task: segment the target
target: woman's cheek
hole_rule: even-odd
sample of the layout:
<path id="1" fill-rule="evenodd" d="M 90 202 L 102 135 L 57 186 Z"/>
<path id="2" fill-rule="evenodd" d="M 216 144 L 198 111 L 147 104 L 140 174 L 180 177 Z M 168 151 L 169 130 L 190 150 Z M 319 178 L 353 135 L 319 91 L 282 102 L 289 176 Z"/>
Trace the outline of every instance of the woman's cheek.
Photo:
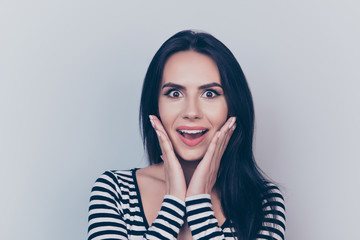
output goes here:
<path id="1" fill-rule="evenodd" d="M 209 103 L 208 105 L 203 107 L 204 111 L 204 113 L 215 128 L 218 130 L 224 125 L 227 119 L 228 113 L 228 109 L 226 103 L 227 102 L 218 102 L 220 103 L 210 105 Z"/>
<path id="2" fill-rule="evenodd" d="M 159 113 L 161 121 L 167 133 L 168 134 L 176 119 L 176 117 L 178 114 L 178 108 L 172 104 L 166 103 L 161 103 L 160 101 L 159 106 Z"/>

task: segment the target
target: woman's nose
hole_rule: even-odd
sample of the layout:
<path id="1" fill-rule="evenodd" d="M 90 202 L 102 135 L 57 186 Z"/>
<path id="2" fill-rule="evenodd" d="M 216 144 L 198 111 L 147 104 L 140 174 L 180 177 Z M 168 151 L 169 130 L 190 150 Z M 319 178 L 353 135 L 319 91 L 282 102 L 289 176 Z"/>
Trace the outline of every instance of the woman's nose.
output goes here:
<path id="1" fill-rule="evenodd" d="M 184 104 L 183 114 L 183 118 L 186 119 L 198 119 L 202 118 L 202 113 L 200 105 L 198 101 L 194 99 L 187 99 Z"/>

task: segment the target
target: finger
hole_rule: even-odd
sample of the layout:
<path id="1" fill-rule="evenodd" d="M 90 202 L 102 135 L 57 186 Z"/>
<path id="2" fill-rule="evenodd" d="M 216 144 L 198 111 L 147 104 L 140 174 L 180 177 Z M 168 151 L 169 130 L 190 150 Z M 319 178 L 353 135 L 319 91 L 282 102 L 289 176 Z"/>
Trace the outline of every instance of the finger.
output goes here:
<path id="1" fill-rule="evenodd" d="M 216 161 L 212 161 L 215 163 L 213 164 L 219 165 L 223 154 L 227 146 L 229 139 L 230 139 L 233 132 L 233 128 L 235 124 L 236 118 L 231 116 L 223 126 L 220 131 L 222 132 L 219 138 L 217 146 L 214 154 Z"/>
<path id="2" fill-rule="evenodd" d="M 231 138 L 231 137 L 233 134 L 235 130 L 237 124 L 235 122 L 232 127 L 229 129 L 228 134 L 226 138 L 225 140 L 224 138 L 224 144 L 227 146 L 228 143 Z"/>
<path id="3" fill-rule="evenodd" d="M 216 132 L 212 139 L 206 152 L 204 156 L 202 161 L 200 162 L 205 162 L 210 161 L 210 163 L 212 158 L 213 158 L 219 138 L 221 134 L 221 132 L 219 131 L 217 132 Z"/>
<path id="4" fill-rule="evenodd" d="M 167 140 L 171 143 L 171 142 L 168 136 L 166 131 L 161 122 L 157 117 L 153 115 L 149 115 L 149 118 L 152 125 L 156 132 L 157 131 L 158 131 L 164 135 Z M 173 150 L 172 144 L 170 144 L 170 145 Z"/>
<path id="5" fill-rule="evenodd" d="M 158 138 L 160 149 L 161 147 L 161 151 L 162 155 L 160 156 L 163 161 L 165 161 L 164 159 L 168 158 L 166 157 L 166 153 L 164 148 L 164 144 L 162 139 L 161 137 L 161 133 L 159 131 L 155 130 Z"/>
<path id="6" fill-rule="evenodd" d="M 203 161 L 207 162 L 205 161 L 214 162 L 212 161 L 211 161 L 216 152 L 218 152 L 219 146 L 223 140 L 224 136 L 226 136 L 230 128 L 233 124 L 234 120 L 234 117 L 231 118 L 230 117 L 222 127 L 220 131 L 216 132 L 209 146 L 207 151 L 204 156 Z"/>
<path id="7" fill-rule="evenodd" d="M 231 138 L 234 128 L 234 127 L 236 124 L 236 117 L 230 117 L 228 121 L 222 128 L 225 132 L 219 142 L 219 148 L 221 149 L 225 149 L 230 138 Z"/>
<path id="8" fill-rule="evenodd" d="M 157 130 L 156 131 L 156 132 L 158 135 L 159 144 L 162 152 L 162 156 L 161 157 L 162 159 L 165 163 L 172 162 L 176 161 L 176 158 L 175 153 L 174 153 L 170 144 L 165 136 Z"/>
<path id="9" fill-rule="evenodd" d="M 161 147 L 161 151 L 163 155 L 162 157 L 161 155 L 162 160 L 164 161 L 165 157 L 166 159 L 166 154 L 164 146 L 164 142 L 161 136 L 162 136 L 161 132 L 162 132 L 159 128 L 159 126 L 158 128 L 156 123 L 155 125 L 155 121 L 154 116 L 150 115 L 149 114 L 149 119 L 153 128 L 154 128 L 155 132 L 156 132 L 159 143 L 160 149 Z"/>
<path id="10" fill-rule="evenodd" d="M 167 137 L 165 136 L 161 133 L 160 134 L 160 139 L 163 149 L 164 153 L 168 160 L 172 160 L 176 159 L 176 157 L 171 144 Z"/>
<path id="11" fill-rule="evenodd" d="M 171 142 L 168 137 L 160 121 L 154 116 L 149 116 L 151 123 L 154 128 L 154 129 L 156 132 L 158 137 L 159 143 L 163 156 L 162 160 L 163 159 L 164 161 L 164 157 L 167 161 L 168 159 L 172 160 L 176 158 L 174 151 L 173 153 L 173 148 Z"/>
<path id="12" fill-rule="evenodd" d="M 236 127 L 236 122 L 229 130 L 226 137 L 223 140 L 220 147 L 219 148 L 218 152 L 217 153 L 219 157 L 218 158 L 218 159 L 222 159 L 221 158 L 227 147 L 230 139 L 231 139 L 231 137 L 234 132 Z"/>
<path id="13" fill-rule="evenodd" d="M 223 147 L 224 143 L 224 139 L 226 142 L 226 140 L 229 136 L 229 133 L 232 133 L 231 129 L 235 123 L 236 119 L 235 117 L 230 117 L 227 121 L 222 127 L 220 130 L 221 133 L 219 137 L 218 147 L 220 148 Z"/>
<path id="14" fill-rule="evenodd" d="M 155 130 L 163 132 L 164 134 L 164 136 L 166 132 L 160 121 L 157 117 L 153 115 L 149 115 L 149 118 L 152 126 Z"/>
<path id="15" fill-rule="evenodd" d="M 222 127 L 220 131 L 226 133 L 224 132 L 228 132 L 232 127 L 235 123 L 236 121 L 236 117 L 230 117 Z"/>
<path id="16" fill-rule="evenodd" d="M 154 129 L 159 131 L 163 132 L 165 136 L 167 136 L 166 131 L 163 126 L 161 122 L 157 117 L 153 115 L 149 115 L 149 118 L 152 125 Z"/>
<path id="17" fill-rule="evenodd" d="M 235 117 L 230 117 L 226 122 L 221 128 L 220 131 L 221 133 L 219 137 L 220 139 L 219 144 L 222 144 L 224 138 L 225 140 L 228 135 L 228 134 L 232 127 L 235 123 L 236 119 Z"/>

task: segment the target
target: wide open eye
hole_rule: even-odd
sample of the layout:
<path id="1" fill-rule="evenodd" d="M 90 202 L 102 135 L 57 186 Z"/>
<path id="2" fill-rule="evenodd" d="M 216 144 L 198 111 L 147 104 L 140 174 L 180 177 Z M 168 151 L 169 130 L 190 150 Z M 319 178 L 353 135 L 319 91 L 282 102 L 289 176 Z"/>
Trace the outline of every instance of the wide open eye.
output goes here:
<path id="1" fill-rule="evenodd" d="M 171 89 L 164 94 L 164 95 L 168 96 L 172 98 L 178 98 L 183 96 L 181 92 L 179 90 L 173 89 Z"/>
<path id="2" fill-rule="evenodd" d="M 203 97 L 208 98 L 213 98 L 220 95 L 217 91 L 210 89 L 208 90 L 206 90 L 202 95 Z"/>

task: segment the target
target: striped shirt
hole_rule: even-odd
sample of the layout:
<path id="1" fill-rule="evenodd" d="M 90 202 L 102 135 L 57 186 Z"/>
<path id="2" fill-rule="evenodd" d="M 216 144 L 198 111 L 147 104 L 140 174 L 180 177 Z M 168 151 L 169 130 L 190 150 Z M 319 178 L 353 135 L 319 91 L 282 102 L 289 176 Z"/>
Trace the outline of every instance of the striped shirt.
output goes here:
<path id="1" fill-rule="evenodd" d="M 146 220 L 137 183 L 135 173 L 136 169 L 122 171 L 107 171 L 99 177 L 95 183 L 91 193 L 89 208 L 88 227 L 88 240 L 113 239 L 177 239 L 180 229 L 184 222 L 185 214 L 193 239 L 236 239 L 232 233 L 231 221 L 226 220 L 222 226 L 218 226 L 218 222 L 212 209 L 211 199 L 209 194 L 203 194 L 187 197 L 184 202 L 176 197 L 169 195 L 165 195 L 158 216 L 150 227 Z M 264 196 L 263 207 L 265 214 L 265 218 L 260 231 L 257 236 L 257 239 L 270 239 L 283 240 L 285 231 L 285 211 L 284 200 L 278 188 L 272 184 L 268 184 L 269 192 Z"/>

